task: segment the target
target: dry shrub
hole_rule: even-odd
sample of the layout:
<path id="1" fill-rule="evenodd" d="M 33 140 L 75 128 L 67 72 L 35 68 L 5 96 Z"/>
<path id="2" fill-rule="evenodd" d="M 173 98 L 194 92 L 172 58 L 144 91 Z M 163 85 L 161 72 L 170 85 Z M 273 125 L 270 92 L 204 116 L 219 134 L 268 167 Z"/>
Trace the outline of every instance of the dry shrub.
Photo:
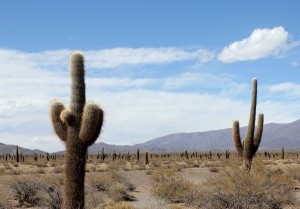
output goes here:
<path id="1" fill-rule="evenodd" d="M 152 175 L 153 174 L 153 170 L 145 170 L 145 174 L 148 175 Z"/>
<path id="2" fill-rule="evenodd" d="M 100 207 L 106 201 L 102 200 L 106 197 L 102 194 L 104 194 L 104 192 L 99 191 L 94 187 L 89 184 L 85 184 L 85 208 L 88 209 L 104 208 L 105 207 Z M 101 204 L 101 205 L 98 204 L 102 203 Z"/>
<path id="3" fill-rule="evenodd" d="M 118 183 L 116 183 L 112 185 L 109 190 L 109 195 L 113 200 L 117 202 L 124 201 L 131 201 L 135 200 L 135 197 L 129 193 L 125 185 Z"/>
<path id="4" fill-rule="evenodd" d="M 0 209 L 12 209 L 14 208 L 12 203 L 5 197 L 1 195 L 0 196 Z"/>
<path id="5" fill-rule="evenodd" d="M 21 171 L 16 169 L 12 169 L 10 173 L 11 174 L 16 175 L 20 175 L 21 173 Z"/>
<path id="6" fill-rule="evenodd" d="M 8 187 L 11 191 L 12 199 L 16 200 L 16 207 L 43 207 L 47 206 L 47 208 L 52 209 L 56 209 L 61 208 L 62 198 L 62 193 L 61 189 L 62 185 L 62 177 L 58 176 L 52 177 L 54 176 L 44 176 L 42 177 L 38 176 L 34 176 L 24 175 L 22 176 L 14 177 L 9 181 L 7 183 Z M 6 201 L 9 202 L 9 200 Z"/>
<path id="7" fill-rule="evenodd" d="M 35 167 L 36 166 L 40 168 L 47 167 L 48 165 L 47 164 L 49 163 L 45 162 L 39 162 L 35 163 Z"/>
<path id="8" fill-rule="evenodd" d="M 198 197 L 199 193 L 197 187 L 193 184 L 175 175 L 174 171 L 168 170 L 161 170 L 153 174 L 153 179 L 156 183 L 153 188 L 152 190 L 155 195 L 168 201 L 172 203 L 181 203 L 190 204 L 194 202 Z"/>
<path id="9" fill-rule="evenodd" d="M 56 167 L 53 167 L 53 173 L 57 173 L 55 174 L 59 173 L 62 173 L 64 170 L 64 168 L 60 166 Z"/>
<path id="10" fill-rule="evenodd" d="M 13 166 L 15 167 L 19 167 L 19 164 L 15 162 L 16 163 L 12 163 Z"/>
<path id="11" fill-rule="evenodd" d="M 137 170 L 146 170 L 146 166 L 144 164 L 140 164 L 137 166 Z"/>
<path id="12" fill-rule="evenodd" d="M 63 201 L 63 194 L 62 190 L 63 184 L 63 180 L 62 176 L 57 176 L 54 178 L 51 176 L 43 176 L 43 177 L 40 184 L 42 199 L 42 205 L 47 207 L 49 209 L 60 209 Z"/>
<path id="13" fill-rule="evenodd" d="M 219 209 L 231 208 L 242 209 L 280 209 L 287 204 L 293 204 L 295 201 L 292 185 L 292 179 L 289 175 L 277 174 L 268 174 L 261 168 L 257 168 L 253 167 L 251 172 L 248 172 L 236 167 L 225 172 L 221 176 L 208 178 L 206 183 L 204 185 L 201 198 L 199 202 L 200 208 Z"/>
<path id="14" fill-rule="evenodd" d="M 5 174 L 5 168 L 0 168 L 0 176 Z"/>
<path id="15" fill-rule="evenodd" d="M 170 204 L 169 208 L 170 206 L 170 209 L 183 209 L 187 207 L 182 206 L 179 204 Z"/>
<path id="16" fill-rule="evenodd" d="M 36 174 L 45 174 L 45 169 L 44 171 L 43 167 L 38 167 L 37 171 L 36 169 Z"/>
<path id="17" fill-rule="evenodd" d="M 92 174 L 88 176 L 87 175 L 88 184 L 92 187 L 97 191 L 108 191 L 113 181 L 112 180 L 111 176 L 107 175 Z"/>
<path id="18" fill-rule="evenodd" d="M 124 177 L 119 173 L 115 171 L 109 171 L 111 172 L 93 173 L 88 175 L 87 178 L 87 186 L 89 191 L 94 191 L 94 194 L 98 193 L 102 196 L 107 196 L 114 200 L 115 202 L 126 201 L 131 201 L 135 199 L 135 197 L 130 194 L 130 192 L 135 190 L 136 186 L 130 182 Z M 101 201 L 98 197 L 94 197 L 92 201 L 94 202 L 93 204 L 94 206 L 96 202 L 98 204 L 100 203 L 96 201 Z"/>
<path id="19" fill-rule="evenodd" d="M 90 166 L 90 170 L 93 172 L 97 172 L 96 171 L 98 167 L 99 166 Z"/>
<path id="20" fill-rule="evenodd" d="M 14 197 L 18 202 L 18 206 L 24 206 L 28 207 L 39 206 L 40 201 L 40 197 L 38 195 L 39 186 L 39 182 L 29 176 L 23 176 L 19 178 L 15 177 L 9 182 L 9 187 L 11 190 Z"/>
<path id="21" fill-rule="evenodd" d="M 210 167 L 209 170 L 211 172 L 219 172 L 219 169 L 215 167 Z"/>
<path id="22" fill-rule="evenodd" d="M 292 166 L 288 167 L 287 168 L 286 172 L 289 173 L 292 178 L 297 181 L 300 181 L 300 179 L 299 166 L 295 167 L 296 166 L 290 167 Z"/>
<path id="23" fill-rule="evenodd" d="M 55 162 L 50 162 L 49 165 L 51 167 L 56 167 L 57 166 Z"/>
<path id="24" fill-rule="evenodd" d="M 111 175 L 112 179 L 116 182 L 124 185 L 128 191 L 134 191 L 136 188 L 136 186 L 129 181 L 123 176 L 119 173 L 114 171 L 111 171 Z"/>
<path id="25" fill-rule="evenodd" d="M 133 205 L 131 203 L 125 202 L 121 201 L 123 202 L 112 203 L 105 205 L 100 206 L 94 209 L 104 209 L 102 208 L 109 209 L 134 209 Z"/>

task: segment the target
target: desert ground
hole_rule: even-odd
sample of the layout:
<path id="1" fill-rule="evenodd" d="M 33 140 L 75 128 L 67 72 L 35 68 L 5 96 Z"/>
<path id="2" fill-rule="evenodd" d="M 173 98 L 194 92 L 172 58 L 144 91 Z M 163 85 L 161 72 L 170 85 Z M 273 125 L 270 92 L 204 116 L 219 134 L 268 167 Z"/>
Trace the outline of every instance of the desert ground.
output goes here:
<path id="1" fill-rule="evenodd" d="M 116 155 L 106 154 L 104 156 L 94 155 L 87 156 L 85 187 L 85 205 L 86 209 L 99 208 L 131 209 L 129 208 L 144 209 L 219 208 L 282 208 L 287 209 L 300 208 L 300 157 L 298 152 L 286 152 L 283 157 L 281 152 L 258 152 L 253 160 L 253 164 L 250 172 L 243 170 L 240 166 L 240 160 L 236 153 L 232 153 L 226 158 L 225 152 L 213 153 L 182 153 L 156 153 L 149 154 L 149 163 L 145 164 L 145 157 L 143 153 L 138 160 L 135 154 L 120 154 Z M 61 208 L 63 194 L 64 155 L 25 155 L 20 157 L 19 162 L 16 162 L 16 157 L 12 155 L 6 157 L 2 155 L 0 162 L 0 208 Z"/>

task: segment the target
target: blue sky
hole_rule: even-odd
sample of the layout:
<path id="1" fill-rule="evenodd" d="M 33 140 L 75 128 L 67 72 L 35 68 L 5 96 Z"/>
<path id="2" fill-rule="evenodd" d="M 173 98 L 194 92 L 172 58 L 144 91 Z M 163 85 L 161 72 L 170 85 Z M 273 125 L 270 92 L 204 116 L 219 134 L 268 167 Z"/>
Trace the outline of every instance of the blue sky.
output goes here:
<path id="1" fill-rule="evenodd" d="M 231 127 L 232 121 L 238 119 L 242 125 L 247 125 L 251 92 L 251 79 L 255 76 L 258 80 L 258 103 L 257 112 L 264 112 L 266 122 L 288 123 L 300 118 L 300 29 L 296 21 L 300 19 L 300 14 L 297 10 L 300 6 L 299 1 L 190 1 L 42 1 L 11 1 L 1 1 L 0 12 L 0 141 L 7 144 L 17 144 L 24 147 L 42 149 L 50 152 L 60 150 L 64 147 L 52 131 L 49 116 L 49 106 L 53 99 L 61 99 L 68 106 L 70 84 L 68 67 L 69 57 L 73 50 L 81 50 L 85 56 L 86 70 L 87 100 L 93 100 L 101 105 L 105 112 L 105 125 L 99 141 L 115 144 L 130 144 L 141 143 L 154 138 L 172 133 L 204 131 Z"/>

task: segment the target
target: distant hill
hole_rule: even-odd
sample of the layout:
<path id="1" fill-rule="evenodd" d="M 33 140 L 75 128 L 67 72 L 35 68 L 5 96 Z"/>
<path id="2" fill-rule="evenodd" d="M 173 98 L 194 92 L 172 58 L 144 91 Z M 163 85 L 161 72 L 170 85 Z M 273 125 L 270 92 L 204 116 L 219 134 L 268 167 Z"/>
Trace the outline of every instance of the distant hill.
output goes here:
<path id="1" fill-rule="evenodd" d="M 227 129 L 215 130 L 211 131 L 188 133 L 181 133 L 173 134 L 157 138 L 141 144 L 135 146 L 146 150 L 153 151 L 181 151 L 186 149 L 191 150 L 224 150 L 226 149 L 233 150 L 234 146 L 232 140 L 232 127 Z M 273 123 L 265 124 L 263 134 L 262 140 L 260 145 L 260 149 L 279 149 L 283 147 L 290 149 L 300 148 L 300 120 L 291 123 L 285 124 L 279 124 Z M 243 139 L 247 131 L 247 127 L 242 127 L 240 130 L 241 138 Z"/>
<path id="2" fill-rule="evenodd" d="M 9 145 L 2 143 L 0 143 L 0 154 L 7 154 L 5 153 L 10 154 L 15 154 L 16 152 L 16 145 Z M 20 147 L 19 148 L 19 153 L 26 154 L 35 154 L 33 153 L 40 154 L 44 154 L 47 153 L 40 150 L 35 149 L 33 150 Z"/>
<path id="3" fill-rule="evenodd" d="M 139 147 L 141 151 L 162 152 L 173 152 L 186 150 L 197 150 L 201 151 L 210 150 L 224 150 L 226 149 L 233 150 L 234 148 L 232 140 L 232 128 L 216 130 L 202 132 L 186 133 L 177 133 L 164 136 L 143 143 L 130 146 L 131 145 L 112 145 L 101 142 L 93 144 L 89 149 L 89 153 L 97 153 L 104 147 L 105 152 L 110 153 L 115 151 L 118 153 L 135 152 L 138 147 Z M 283 124 L 270 123 L 264 125 L 263 137 L 259 150 L 267 149 L 280 149 L 283 147 L 287 149 L 300 149 L 300 119 L 291 123 Z M 14 153 L 16 148 L 14 145 L 7 145 L 0 143 L 0 154 L 5 153 Z M 43 152 L 39 150 L 32 150 L 20 148 L 20 151 L 27 154 L 35 152 L 36 153 Z M 240 131 L 242 139 L 244 138 L 247 128 L 248 127 L 242 127 Z"/>

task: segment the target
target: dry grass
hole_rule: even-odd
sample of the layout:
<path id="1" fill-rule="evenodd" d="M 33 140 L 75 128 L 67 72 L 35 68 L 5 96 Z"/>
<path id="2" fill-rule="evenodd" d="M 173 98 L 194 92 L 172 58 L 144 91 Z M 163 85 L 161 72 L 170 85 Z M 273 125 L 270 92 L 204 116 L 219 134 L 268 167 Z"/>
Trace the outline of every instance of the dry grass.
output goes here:
<path id="1" fill-rule="evenodd" d="M 127 202 L 134 200 L 136 196 L 138 201 L 150 199 L 140 197 L 146 189 L 148 194 L 153 193 L 154 200 L 168 202 L 167 206 L 174 209 L 185 208 L 208 208 L 212 209 L 233 208 L 240 209 L 249 208 L 253 209 L 262 208 L 280 209 L 289 204 L 290 208 L 295 207 L 295 192 L 299 192 L 295 188 L 296 184 L 300 189 L 300 158 L 287 154 L 286 159 L 258 157 L 254 158 L 253 168 L 250 173 L 242 171 L 238 166 L 240 162 L 237 157 L 231 154 L 230 159 L 226 159 L 222 155 L 220 159 L 214 154 L 211 159 L 195 157 L 187 159 L 173 153 L 169 158 L 157 155 L 149 159 L 150 165 L 145 165 L 143 159 L 138 162 L 132 157 L 130 161 L 119 159 L 112 161 L 111 157 L 104 161 L 98 160 L 94 157 L 90 157 L 87 164 L 85 209 L 99 208 L 132 209 L 136 202 Z M 62 187 L 63 157 L 57 160 L 48 161 L 39 158 L 37 162 L 30 158 L 24 162 L 17 163 L 13 161 L 0 162 L 0 209 L 22 208 L 31 207 L 56 209 L 61 207 L 62 197 Z M 123 174 L 130 175 L 132 170 L 137 176 L 141 172 L 143 178 L 148 177 L 153 180 L 152 189 L 147 186 L 141 190 L 139 183 L 133 184 L 125 178 Z M 141 179 L 136 182 L 144 181 Z M 260 166 L 256 165 L 261 162 Z"/>
<path id="2" fill-rule="evenodd" d="M 102 204 L 94 208 L 95 209 L 134 209 L 133 205 L 131 203 L 125 202 L 116 202 L 118 203 L 111 202 L 113 203 L 106 204 Z"/>
<path id="3" fill-rule="evenodd" d="M 155 183 L 152 190 L 155 195 L 166 200 L 171 203 L 189 203 L 189 204 L 193 202 L 197 199 L 199 194 L 198 191 L 197 187 L 193 184 L 175 175 L 174 171 L 172 170 L 160 170 L 153 174 L 153 179 Z"/>
<path id="4" fill-rule="evenodd" d="M 226 208 L 249 209 L 279 209 L 284 207 L 284 205 L 295 204 L 295 197 L 293 192 L 291 175 L 285 174 L 271 174 L 260 167 L 252 168 L 252 172 L 247 172 L 237 167 L 227 171 L 222 175 L 217 178 L 211 177 L 203 185 L 202 197 L 199 203 L 201 208 L 220 209 Z"/>
<path id="5" fill-rule="evenodd" d="M 4 205 L 10 205 L 15 208 L 22 207 L 46 207 L 50 209 L 59 209 L 62 201 L 62 193 L 61 189 L 62 185 L 62 177 L 58 176 L 54 178 L 51 176 L 39 176 L 25 175 L 20 176 L 15 176 L 7 180 L 4 188 L 8 194 L 5 198 L 1 198 L 0 202 Z"/>

